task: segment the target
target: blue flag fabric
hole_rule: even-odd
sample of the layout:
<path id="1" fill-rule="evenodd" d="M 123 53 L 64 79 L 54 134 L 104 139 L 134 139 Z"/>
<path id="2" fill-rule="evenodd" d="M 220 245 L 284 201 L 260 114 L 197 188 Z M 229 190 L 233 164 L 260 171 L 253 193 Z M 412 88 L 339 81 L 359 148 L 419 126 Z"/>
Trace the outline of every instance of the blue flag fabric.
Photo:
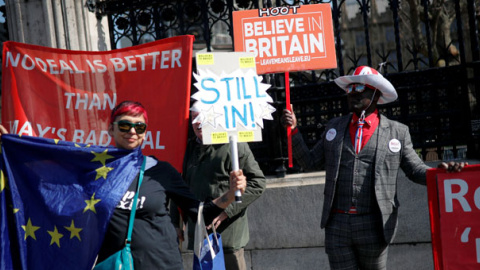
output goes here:
<path id="1" fill-rule="evenodd" d="M 2 141 L 0 188 L 0 269 L 92 269 L 114 208 L 139 172 L 143 157 L 140 148 L 131 151 L 110 147 L 104 147 L 89 145 L 80 145 L 70 142 L 35 137 L 12 135 L 3 135 Z"/>

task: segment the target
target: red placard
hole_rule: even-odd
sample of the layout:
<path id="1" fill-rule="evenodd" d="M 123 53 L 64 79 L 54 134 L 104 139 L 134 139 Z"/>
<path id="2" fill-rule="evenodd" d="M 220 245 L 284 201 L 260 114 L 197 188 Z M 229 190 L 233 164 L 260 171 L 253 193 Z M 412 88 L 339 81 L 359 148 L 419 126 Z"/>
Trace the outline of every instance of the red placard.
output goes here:
<path id="1" fill-rule="evenodd" d="M 330 4 L 313 4 L 315 5 L 286 6 L 253 10 L 237 11 L 233 12 L 234 36 L 235 51 L 244 52 L 254 52 L 256 59 L 257 74 L 273 73 L 294 71 L 336 68 L 337 66 Z"/>
<path id="2" fill-rule="evenodd" d="M 143 146 L 143 153 L 170 162 L 177 170 L 181 171 L 188 130 L 189 109 L 193 36 L 180 36 L 117 50 L 98 52 L 64 50 L 7 41 L 3 45 L 2 78 L 2 124 L 12 133 L 50 138 L 97 145 L 108 145 L 113 143 L 107 132 L 111 110 L 118 103 L 125 100 L 140 101 L 145 107 L 149 115 L 148 128 Z"/>
<path id="3" fill-rule="evenodd" d="M 427 172 L 427 182 L 431 229 L 432 237 L 432 245 L 435 269 L 480 269 L 480 165 L 466 166 L 460 173 L 446 173 L 444 169 L 432 169 Z"/>

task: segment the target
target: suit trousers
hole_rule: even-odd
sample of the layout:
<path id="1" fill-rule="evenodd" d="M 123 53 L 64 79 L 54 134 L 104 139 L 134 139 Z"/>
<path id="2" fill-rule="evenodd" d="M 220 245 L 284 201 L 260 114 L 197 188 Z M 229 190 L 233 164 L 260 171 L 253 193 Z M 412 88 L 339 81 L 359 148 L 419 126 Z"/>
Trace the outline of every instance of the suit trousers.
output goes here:
<path id="1" fill-rule="evenodd" d="M 388 252 L 388 244 L 385 242 L 381 217 L 379 214 L 354 214 L 332 213 L 330 220 L 325 229 L 325 246 L 328 256 L 331 269 L 339 270 L 340 269 L 350 270 L 364 269 L 375 270 L 386 269 L 387 256 Z"/>

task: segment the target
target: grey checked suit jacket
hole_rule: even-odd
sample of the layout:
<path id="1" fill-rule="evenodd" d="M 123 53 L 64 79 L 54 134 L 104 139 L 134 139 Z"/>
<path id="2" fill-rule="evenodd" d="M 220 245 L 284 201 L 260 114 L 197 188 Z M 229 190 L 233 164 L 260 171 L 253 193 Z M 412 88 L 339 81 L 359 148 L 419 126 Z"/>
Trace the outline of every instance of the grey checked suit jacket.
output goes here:
<path id="1" fill-rule="evenodd" d="M 413 149 L 408 127 L 396 121 L 391 120 L 380 114 L 380 122 L 377 128 L 378 136 L 378 142 L 375 159 L 375 194 L 382 216 L 385 241 L 389 243 L 393 240 L 397 224 L 397 220 L 399 203 L 397 197 L 397 176 L 400 167 L 409 179 L 420 184 L 426 185 L 426 170 L 431 167 L 426 166 Z M 321 224 L 322 229 L 326 226 L 329 220 L 337 179 L 345 133 L 351 120 L 352 114 L 332 119 L 327 125 L 324 133 L 321 138 L 312 149 L 308 149 L 300 133 L 295 134 L 292 138 L 293 152 L 294 157 L 305 170 L 319 170 L 325 168 L 326 174 L 326 181 L 324 193 L 324 201 Z M 402 145 L 399 150 L 390 145 L 395 138 Z"/>

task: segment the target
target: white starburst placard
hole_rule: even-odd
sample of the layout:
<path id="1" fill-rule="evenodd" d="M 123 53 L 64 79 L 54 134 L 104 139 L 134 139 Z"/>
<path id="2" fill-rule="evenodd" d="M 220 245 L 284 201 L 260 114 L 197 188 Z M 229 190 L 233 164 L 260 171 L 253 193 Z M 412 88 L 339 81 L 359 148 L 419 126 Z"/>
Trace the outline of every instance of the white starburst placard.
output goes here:
<path id="1" fill-rule="evenodd" d="M 273 120 L 272 114 L 276 109 L 268 103 L 274 102 L 267 92 L 271 85 L 262 82 L 263 77 L 256 74 L 254 63 L 254 58 L 250 56 L 253 66 L 243 64 L 249 62 L 248 59 L 242 61 L 242 57 L 246 58 L 245 53 L 212 53 L 202 55 L 204 59 L 209 59 L 208 64 L 199 63 L 199 58 L 197 53 L 197 66 L 198 73 L 193 74 L 196 81 L 194 85 L 198 91 L 190 97 L 196 101 L 191 109 L 201 113 L 192 121 L 201 123 L 204 144 L 226 143 L 225 138 L 233 134 L 237 136 L 240 141 L 261 141 L 261 130 L 264 126 L 263 120 Z"/>

